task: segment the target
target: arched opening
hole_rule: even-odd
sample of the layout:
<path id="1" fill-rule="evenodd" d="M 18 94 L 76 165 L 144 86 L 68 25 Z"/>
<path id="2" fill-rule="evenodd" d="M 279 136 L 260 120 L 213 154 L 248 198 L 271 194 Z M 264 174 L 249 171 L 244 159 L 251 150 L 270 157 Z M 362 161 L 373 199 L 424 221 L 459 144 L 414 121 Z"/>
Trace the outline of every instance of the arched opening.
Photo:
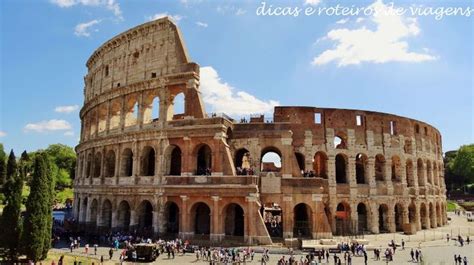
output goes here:
<path id="1" fill-rule="evenodd" d="M 299 238 L 310 238 L 312 237 L 311 226 L 311 221 L 312 213 L 310 207 L 304 203 L 300 203 L 295 206 L 293 210 L 294 214 L 294 219 L 293 236 Z"/>
<path id="2" fill-rule="evenodd" d="M 440 204 L 438 201 L 436 204 L 436 217 L 438 226 L 444 225 L 443 224 L 443 220 L 441 210 Z"/>
<path id="3" fill-rule="evenodd" d="M 211 212 L 209 206 L 203 202 L 199 202 L 193 206 L 192 217 L 193 215 L 194 225 L 194 233 L 197 235 L 206 235 L 210 234 L 210 216 Z"/>
<path id="4" fill-rule="evenodd" d="M 88 207 L 88 199 L 86 196 L 83 200 L 81 210 L 82 208 L 81 217 L 82 222 L 86 222 L 87 211 Z"/>
<path id="5" fill-rule="evenodd" d="M 172 202 L 168 202 L 166 205 L 165 209 L 166 225 L 166 229 L 167 233 L 172 234 L 178 234 L 179 232 L 179 208 L 176 203 Z"/>
<path id="6" fill-rule="evenodd" d="M 367 156 L 363 154 L 360 153 L 356 155 L 356 183 L 359 184 L 366 184 L 368 183 L 366 175 L 367 169 Z"/>
<path id="7" fill-rule="evenodd" d="M 424 171 L 424 164 L 422 159 L 421 158 L 417 160 L 417 169 L 418 185 L 421 186 L 425 186 Z"/>
<path id="8" fill-rule="evenodd" d="M 394 182 L 401 182 L 401 162 L 399 157 L 398 156 L 394 156 L 392 157 L 391 174 L 391 180 Z"/>
<path id="9" fill-rule="evenodd" d="M 93 174 L 92 169 L 92 155 L 90 152 L 87 156 L 86 169 L 86 177 L 91 177 Z"/>
<path id="10" fill-rule="evenodd" d="M 90 219 L 89 224 L 93 227 L 95 227 L 97 225 L 98 207 L 98 201 L 95 199 L 93 199 L 91 203 L 90 214 Z"/>
<path id="11" fill-rule="evenodd" d="M 368 221 L 367 213 L 367 209 L 365 204 L 363 203 L 359 203 L 357 206 L 358 224 L 357 226 L 359 235 L 360 234 L 365 234 L 368 230 L 368 226 L 367 219 Z"/>
<path id="12" fill-rule="evenodd" d="M 173 120 L 180 119 L 184 118 L 185 110 L 185 98 L 184 93 L 178 93 L 173 99 L 173 112 L 172 110 L 173 115 L 172 117 Z"/>
<path id="13" fill-rule="evenodd" d="M 170 155 L 169 166 L 169 175 L 179 176 L 182 174 L 181 173 L 182 153 L 180 148 L 178 146 L 174 145 L 170 146 L 170 148 L 172 148 Z"/>
<path id="14" fill-rule="evenodd" d="M 426 162 L 426 175 L 427 181 L 429 184 L 433 184 L 432 177 L 432 172 L 431 163 L 428 159 Z"/>
<path id="15" fill-rule="evenodd" d="M 385 159 L 383 155 L 379 154 L 375 156 L 375 177 L 376 181 L 384 181 L 385 179 Z"/>
<path id="16" fill-rule="evenodd" d="M 305 168 L 305 159 L 304 155 L 298 152 L 295 152 L 295 156 L 297 161 L 298 166 L 300 170 L 300 171 L 304 172 Z"/>
<path id="17" fill-rule="evenodd" d="M 339 136 L 335 136 L 334 139 L 334 147 L 337 149 L 346 149 L 346 143 L 343 137 Z"/>
<path id="18" fill-rule="evenodd" d="M 283 233 L 282 210 L 279 204 L 275 203 L 265 203 L 262 208 L 262 213 L 267 231 L 271 237 L 282 237 Z"/>
<path id="19" fill-rule="evenodd" d="M 413 168 L 413 162 L 409 159 L 407 159 L 406 162 L 406 176 L 407 186 L 409 187 L 413 187 L 415 186 L 415 182 Z"/>
<path id="20" fill-rule="evenodd" d="M 420 211 L 421 225 L 422 229 L 428 229 L 428 218 L 426 206 L 424 203 L 421 203 L 420 206 Z"/>
<path id="21" fill-rule="evenodd" d="M 224 225 L 225 231 L 225 235 L 234 236 L 244 236 L 244 212 L 241 206 L 237 204 L 233 203 L 232 203 L 225 207 L 225 221 Z"/>
<path id="22" fill-rule="evenodd" d="M 415 224 L 416 220 L 416 205 L 412 202 L 409 206 L 408 210 L 409 222 L 411 224 Z"/>
<path id="23" fill-rule="evenodd" d="M 100 226 L 104 228 L 110 229 L 112 226 L 112 206 L 111 202 L 107 199 L 102 203 L 101 221 Z"/>
<path id="24" fill-rule="evenodd" d="M 317 152 L 314 157 L 313 162 L 313 169 L 315 173 L 316 177 L 327 179 L 327 157 L 325 153 L 323 152 Z"/>
<path id="25" fill-rule="evenodd" d="M 281 170 L 282 162 L 281 153 L 277 148 L 271 147 L 270 147 L 263 149 L 263 150 L 261 154 L 261 166 L 260 170 L 263 172 L 278 172 Z"/>
<path id="26" fill-rule="evenodd" d="M 436 228 L 437 225 L 436 220 L 436 212 L 432 202 L 430 202 L 429 205 L 429 210 L 430 222 L 431 228 Z"/>
<path id="27" fill-rule="evenodd" d="M 137 124 L 138 114 L 138 107 L 137 96 L 135 93 L 134 95 L 130 95 L 126 98 L 125 107 L 125 122 L 124 126 L 127 127 L 132 126 Z"/>
<path id="28" fill-rule="evenodd" d="M 398 202 L 395 206 L 394 213 L 395 223 L 396 231 L 403 231 L 403 205 L 402 205 L 399 203 Z"/>
<path id="29" fill-rule="evenodd" d="M 342 236 L 349 235 L 351 232 L 351 227 L 350 216 L 351 210 L 349 205 L 345 203 L 339 203 L 336 208 L 336 213 L 335 217 L 336 225 L 336 235 L 340 235 Z"/>
<path id="30" fill-rule="evenodd" d="M 121 172 L 121 176 L 132 176 L 133 172 L 133 154 L 131 149 L 129 148 L 127 148 L 123 150 L 122 155 L 121 168 L 122 166 Z"/>
<path id="31" fill-rule="evenodd" d="M 151 203 L 147 200 L 143 200 L 145 201 L 142 201 L 138 208 L 137 215 L 138 213 L 138 227 L 141 232 L 143 232 L 147 233 L 152 232 L 153 220 L 153 207 Z"/>
<path id="32" fill-rule="evenodd" d="M 145 146 L 143 150 L 142 156 L 141 173 L 142 176 L 154 176 L 155 174 L 155 160 L 156 162 L 155 152 L 154 148 L 153 148 L 149 146 Z"/>
<path id="33" fill-rule="evenodd" d="M 99 151 L 98 153 L 96 153 L 94 160 L 94 172 L 93 177 L 95 178 L 99 178 L 101 175 L 101 169 L 102 159 L 102 155 Z"/>
<path id="34" fill-rule="evenodd" d="M 159 97 L 155 97 L 152 102 L 152 107 L 150 120 L 152 121 L 156 121 L 159 120 L 160 108 L 160 102 Z"/>
<path id="35" fill-rule="evenodd" d="M 389 232 L 389 228 L 388 224 L 389 224 L 388 210 L 389 210 L 387 205 L 385 204 L 381 204 L 378 209 L 378 213 L 379 221 L 378 219 L 379 225 L 379 232 L 381 233 L 385 233 Z"/>
<path id="36" fill-rule="evenodd" d="M 116 159 L 115 157 L 115 153 L 113 150 L 109 150 L 106 155 L 105 162 L 105 177 L 111 177 L 115 176 L 115 163 Z"/>
<path id="37" fill-rule="evenodd" d="M 346 172 L 347 166 L 347 161 L 344 155 L 340 154 L 339 154 L 335 157 L 336 177 L 336 183 L 347 183 L 347 176 Z"/>
<path id="38" fill-rule="evenodd" d="M 110 104 L 110 112 L 109 114 L 110 118 L 109 125 L 109 129 L 111 130 L 119 128 L 120 124 L 121 111 L 122 107 L 121 99 L 119 98 L 115 99 L 117 100 L 112 100 Z"/>
<path id="39" fill-rule="evenodd" d="M 211 175 L 212 169 L 212 154 L 211 149 L 208 145 L 204 144 L 199 147 L 199 148 L 197 152 L 197 175 Z"/>
<path id="40" fill-rule="evenodd" d="M 131 212 L 130 207 L 128 202 L 126 201 L 122 201 L 119 205 L 117 212 L 117 227 L 122 231 L 129 231 Z"/>
<path id="41" fill-rule="evenodd" d="M 238 149 L 235 154 L 235 164 L 236 170 L 238 175 L 247 175 L 249 172 L 250 167 L 251 169 L 250 160 L 250 153 L 247 149 L 244 148 Z"/>

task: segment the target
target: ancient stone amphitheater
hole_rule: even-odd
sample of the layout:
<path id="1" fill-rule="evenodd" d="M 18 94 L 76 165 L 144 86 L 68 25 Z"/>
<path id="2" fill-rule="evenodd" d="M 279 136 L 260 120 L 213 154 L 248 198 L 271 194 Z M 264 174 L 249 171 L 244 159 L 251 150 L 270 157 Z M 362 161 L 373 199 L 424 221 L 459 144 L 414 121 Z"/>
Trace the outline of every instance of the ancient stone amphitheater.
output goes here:
<path id="1" fill-rule="evenodd" d="M 88 73 L 85 77 L 84 105 L 79 114 L 82 122 L 80 143 L 76 148 L 78 159 L 75 181 L 74 214 L 80 225 L 90 232 L 127 231 L 140 234 L 178 235 L 182 237 L 213 241 L 232 240 L 254 244 L 264 244 L 288 238 L 326 238 L 335 235 L 354 235 L 401 231 L 409 233 L 446 224 L 446 202 L 440 132 L 424 122 L 394 115 L 369 111 L 310 107 L 275 107 L 272 119 L 257 115 L 237 121 L 225 115 L 206 113 L 199 89 L 199 65 L 190 60 L 178 27 L 166 17 L 135 27 L 109 40 L 96 50 L 87 62 Z"/>

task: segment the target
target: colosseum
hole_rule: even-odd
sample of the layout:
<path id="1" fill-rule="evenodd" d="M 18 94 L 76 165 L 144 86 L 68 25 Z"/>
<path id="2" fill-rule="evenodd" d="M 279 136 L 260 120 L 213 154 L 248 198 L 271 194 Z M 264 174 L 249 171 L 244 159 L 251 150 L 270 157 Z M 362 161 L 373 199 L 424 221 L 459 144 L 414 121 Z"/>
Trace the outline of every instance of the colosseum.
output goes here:
<path id="1" fill-rule="evenodd" d="M 447 222 L 441 139 L 439 131 L 429 124 L 408 118 L 373 111 L 289 106 L 275 106 L 272 118 L 256 115 L 235 120 L 224 114 L 207 113 L 200 93 L 200 67 L 190 59 L 180 32 L 176 25 L 166 17 L 133 28 L 114 37 L 97 49 L 87 61 L 88 72 L 85 77 L 84 104 L 80 112 L 81 124 L 81 138 L 76 150 L 78 156 L 74 192 L 74 214 L 80 225 L 90 232 L 127 231 L 164 236 L 168 235 L 212 242 L 235 240 L 247 244 L 267 244 L 293 238 L 330 238 L 336 235 L 355 235 L 402 231 L 406 233 L 442 226 Z"/>

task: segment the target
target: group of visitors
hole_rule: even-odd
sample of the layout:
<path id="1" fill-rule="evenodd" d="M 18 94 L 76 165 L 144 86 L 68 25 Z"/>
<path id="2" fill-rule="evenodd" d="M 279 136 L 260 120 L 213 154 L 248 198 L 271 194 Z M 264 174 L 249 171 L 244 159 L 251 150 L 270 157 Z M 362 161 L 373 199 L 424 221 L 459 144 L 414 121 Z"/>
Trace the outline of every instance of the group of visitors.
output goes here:
<path id="1" fill-rule="evenodd" d="M 301 173 L 304 178 L 310 178 L 321 177 L 323 176 L 318 176 L 314 170 L 302 170 Z"/>
<path id="2" fill-rule="evenodd" d="M 254 171 L 253 168 L 244 168 L 238 167 L 236 168 L 237 174 L 238 175 L 254 175 Z"/>
<path id="3" fill-rule="evenodd" d="M 454 255 L 454 257 L 455 265 L 466 265 L 468 264 L 468 260 L 466 256 L 465 255 L 463 259 L 461 256 L 462 255 Z"/>
<path id="4" fill-rule="evenodd" d="M 197 175 L 203 175 L 210 176 L 212 172 L 211 168 L 198 168 L 197 173 Z"/>

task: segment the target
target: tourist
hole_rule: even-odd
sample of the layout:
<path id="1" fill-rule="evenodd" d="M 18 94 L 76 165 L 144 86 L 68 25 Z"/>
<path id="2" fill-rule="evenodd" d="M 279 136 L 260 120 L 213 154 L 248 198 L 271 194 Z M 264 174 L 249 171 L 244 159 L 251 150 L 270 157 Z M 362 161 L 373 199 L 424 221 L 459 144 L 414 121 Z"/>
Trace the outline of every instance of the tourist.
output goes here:
<path id="1" fill-rule="evenodd" d="M 109 260 L 112 260 L 113 253 L 113 249 L 111 247 L 109 250 Z"/>
<path id="2" fill-rule="evenodd" d="M 102 256 L 101 254 L 100 263 L 102 265 L 103 264 L 104 260 L 103 254 Z M 59 265 L 59 264 L 58 263 L 58 265 Z"/>
<path id="3" fill-rule="evenodd" d="M 405 242 L 403 238 L 401 242 L 402 248 L 403 251 L 405 248 Z"/>
<path id="4" fill-rule="evenodd" d="M 410 252 L 411 258 L 412 263 L 414 260 L 414 254 L 413 247 Z"/>
<path id="5" fill-rule="evenodd" d="M 85 244 L 85 254 L 87 255 L 88 254 L 89 244 Z"/>
<path id="6" fill-rule="evenodd" d="M 463 261 L 464 265 L 467 265 L 468 263 L 467 257 L 465 255 Z"/>
<path id="7" fill-rule="evenodd" d="M 97 251 L 98 245 L 96 244 L 93 245 L 94 249 L 94 255 L 97 255 Z"/>

